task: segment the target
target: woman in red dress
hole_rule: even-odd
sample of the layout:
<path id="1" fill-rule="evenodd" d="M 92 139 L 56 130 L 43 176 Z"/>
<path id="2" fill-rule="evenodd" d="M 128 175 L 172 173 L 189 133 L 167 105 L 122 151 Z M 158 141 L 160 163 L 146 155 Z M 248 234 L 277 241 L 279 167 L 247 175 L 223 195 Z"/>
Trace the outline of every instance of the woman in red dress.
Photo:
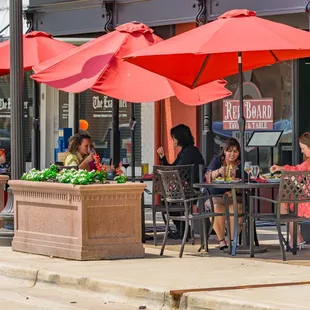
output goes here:
<path id="1" fill-rule="evenodd" d="M 274 165 L 270 168 L 270 172 L 273 173 L 279 171 L 306 171 L 310 170 L 310 132 L 306 132 L 301 136 L 299 138 L 299 144 L 302 152 L 304 156 L 304 162 L 300 164 L 295 166 L 291 166 L 287 165 L 283 166 Z M 303 217 L 310 218 L 310 203 L 302 203 L 298 204 L 298 216 Z M 298 234 L 297 241 L 299 246 L 305 243 L 298 227 Z M 281 207 L 281 213 L 286 215 L 289 211 L 288 204 L 283 204 Z M 292 236 L 293 228 L 292 222 L 290 225 L 290 236 Z M 290 246 L 292 246 L 292 238 L 290 238 Z M 294 206 L 290 206 L 290 209 L 293 210 Z"/>

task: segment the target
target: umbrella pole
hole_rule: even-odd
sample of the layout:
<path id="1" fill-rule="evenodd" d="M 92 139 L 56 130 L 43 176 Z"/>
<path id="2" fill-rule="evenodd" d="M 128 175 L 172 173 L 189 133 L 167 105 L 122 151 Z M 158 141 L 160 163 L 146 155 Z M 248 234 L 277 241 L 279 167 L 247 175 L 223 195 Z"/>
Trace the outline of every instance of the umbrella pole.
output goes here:
<path id="1" fill-rule="evenodd" d="M 40 134 L 39 117 L 40 95 L 40 88 L 39 84 L 35 81 L 33 79 L 33 121 L 32 126 L 33 124 L 32 133 L 32 152 L 31 150 L 32 156 L 32 168 L 39 169 L 40 163 Z"/>
<path id="2" fill-rule="evenodd" d="M 240 153 L 241 159 L 241 175 L 242 181 L 244 184 L 245 180 L 245 173 L 244 169 L 245 157 L 244 140 L 245 124 L 245 120 L 243 110 L 243 82 L 242 61 L 242 52 L 238 52 L 238 70 L 239 90 L 239 117 L 238 121 L 240 134 L 240 141 L 241 155 Z"/>
<path id="3" fill-rule="evenodd" d="M 24 123 L 24 81 L 23 58 L 23 29 L 22 6 L 22 0 L 10 0 L 10 27 L 10 87 L 11 109 L 11 177 L 13 180 L 20 179 L 25 170 L 24 147 L 24 129 L 23 131 Z"/>
<path id="4" fill-rule="evenodd" d="M 112 122 L 111 143 L 111 156 L 113 165 L 117 167 L 119 165 L 120 159 L 120 149 L 121 145 L 120 140 L 119 119 L 119 100 L 114 98 L 113 97 L 112 112 Z"/>
<path id="5" fill-rule="evenodd" d="M 78 133 L 80 130 L 79 120 L 80 118 L 80 93 L 75 93 L 74 96 L 74 133 Z"/>
<path id="6" fill-rule="evenodd" d="M 130 123 L 131 137 L 131 160 L 132 176 L 134 179 L 135 175 L 135 130 L 136 122 L 134 114 L 134 103 L 131 103 L 131 119 Z"/>

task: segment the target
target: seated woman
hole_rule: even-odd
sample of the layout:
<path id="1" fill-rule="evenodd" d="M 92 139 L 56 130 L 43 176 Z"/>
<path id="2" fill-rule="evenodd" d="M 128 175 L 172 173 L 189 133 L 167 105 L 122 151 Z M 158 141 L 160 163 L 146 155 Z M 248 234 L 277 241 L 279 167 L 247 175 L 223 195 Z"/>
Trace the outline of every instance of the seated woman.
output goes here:
<path id="1" fill-rule="evenodd" d="M 195 177 L 195 182 L 199 182 L 199 165 L 205 165 L 204 159 L 202 155 L 196 146 L 194 146 L 195 142 L 194 143 L 194 138 L 189 127 L 183 124 L 181 124 L 172 128 L 170 132 L 173 142 L 174 147 L 181 147 L 181 151 L 178 153 L 177 157 L 172 164 L 168 163 L 163 147 L 160 147 L 157 151 L 160 157 L 160 161 L 162 165 L 186 165 L 195 164 L 195 172 L 194 179 Z"/>
<path id="2" fill-rule="evenodd" d="M 240 146 L 237 140 L 233 138 L 227 140 L 225 145 L 220 155 L 215 155 L 208 167 L 208 173 L 210 173 L 211 178 L 215 179 L 219 177 L 224 177 L 226 171 L 226 176 L 238 178 L 241 176 L 239 154 L 240 156 Z M 225 216 L 218 216 L 214 218 L 214 223 L 213 228 L 217 236 L 219 243 L 220 251 L 228 247 L 225 238 Z M 234 207 L 229 189 L 217 189 L 213 188 L 209 189 L 210 195 L 223 195 L 225 194 L 229 196 L 229 209 L 230 213 L 233 213 Z M 214 197 L 213 200 L 214 207 L 214 211 L 218 213 L 225 213 L 225 204 L 224 197 Z M 232 215 L 230 218 L 230 226 L 231 236 L 233 236 L 234 230 L 234 219 Z M 242 211 L 242 204 L 238 203 L 238 213 L 240 214 Z M 239 231 L 240 231 L 242 224 L 243 219 L 239 217 Z M 210 200 L 206 200 L 206 206 L 210 208 Z M 241 197 L 237 197 L 238 202 L 242 202 L 241 201 Z"/>
<path id="3" fill-rule="evenodd" d="M 306 171 L 310 170 L 310 132 L 306 132 L 301 136 L 299 138 L 299 143 L 301 151 L 304 156 L 304 163 L 294 166 L 284 165 L 286 166 L 273 165 L 270 169 L 270 173 L 274 173 L 278 171 Z M 303 217 L 310 218 L 310 203 L 299 203 L 298 206 L 298 216 Z M 282 204 L 280 207 L 280 211 L 283 215 L 289 213 L 289 210 L 293 211 L 294 207 L 293 205 L 289 207 L 287 204 Z M 301 247 L 305 242 L 301 234 L 299 226 L 298 228 L 298 233 L 297 238 L 298 246 Z M 291 237 L 293 233 L 293 223 L 290 223 L 289 226 L 290 239 L 289 244 L 292 248 L 292 239 Z"/>
<path id="4" fill-rule="evenodd" d="M 195 164 L 194 181 L 199 183 L 199 165 L 205 165 L 204 159 L 198 148 L 194 146 L 194 138 L 189 127 L 183 124 L 181 124 L 172 128 L 170 132 L 173 142 L 174 147 L 181 147 L 181 151 L 178 153 L 177 157 L 172 164 L 168 163 L 163 147 L 158 148 L 157 152 L 160 157 L 160 161 L 162 165 L 171 165 L 175 166 Z M 177 231 L 172 237 L 175 238 L 183 238 L 181 231 L 184 232 L 184 222 L 174 221 Z M 172 211 L 171 214 L 178 215 Z"/>
<path id="5" fill-rule="evenodd" d="M 89 153 L 89 150 L 92 145 L 91 137 L 88 134 L 84 133 L 78 133 L 73 136 L 69 139 L 69 144 L 64 163 L 64 166 L 76 166 L 80 169 L 86 170 L 90 171 L 90 165 L 94 160 L 94 154 L 93 152 Z"/>

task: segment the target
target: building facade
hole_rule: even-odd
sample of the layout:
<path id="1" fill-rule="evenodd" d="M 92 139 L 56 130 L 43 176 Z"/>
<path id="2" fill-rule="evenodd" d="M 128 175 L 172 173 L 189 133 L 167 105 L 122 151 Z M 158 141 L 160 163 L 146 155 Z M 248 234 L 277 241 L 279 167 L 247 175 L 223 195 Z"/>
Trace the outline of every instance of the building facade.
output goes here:
<path id="1" fill-rule="evenodd" d="M 112 30 L 115 25 L 135 20 L 145 23 L 154 29 L 157 34 L 165 39 L 191 29 L 200 24 L 212 21 L 225 11 L 237 8 L 245 8 L 256 11 L 259 16 L 293 26 L 305 30 L 309 30 L 309 19 L 304 0 L 291 1 L 287 0 L 268 1 L 242 0 L 147 0 L 143 1 L 129 0 L 102 1 L 96 0 L 81 1 L 39 0 L 30 0 L 27 12 L 32 20 L 33 29 L 47 32 L 68 42 L 79 44 Z M 307 104 L 310 95 L 306 85 L 310 70 L 307 59 L 300 60 L 285 62 L 244 73 L 244 83 L 245 99 L 252 100 L 270 100 L 273 109 L 272 128 L 283 130 L 283 135 L 279 145 L 275 150 L 262 149 L 258 152 L 252 149 L 247 149 L 247 159 L 259 162 L 265 170 L 272 162 L 295 163 L 301 160 L 298 148 L 298 136 L 305 131 L 310 131 L 306 116 L 310 114 Z M 152 103 L 142 103 L 135 106 L 134 112 L 140 126 L 136 132 L 137 138 L 137 163 L 146 162 L 153 164 L 157 161 L 156 148 L 163 144 L 170 161 L 177 155 L 170 139 L 170 127 L 180 123 L 185 123 L 191 127 L 197 143 L 203 150 L 208 162 L 214 151 L 214 147 L 210 148 L 206 142 L 210 132 L 215 139 L 215 150 L 219 149 L 223 141 L 230 136 L 238 137 L 237 131 L 224 128 L 223 119 L 226 112 L 223 102 L 216 102 L 197 108 L 184 105 L 173 97 L 160 102 Z M 41 144 L 46 153 L 41 155 L 41 167 L 47 166 L 53 159 L 53 149 L 56 145 L 57 129 L 64 126 L 73 127 L 74 95 L 63 93 L 42 84 L 41 89 Z M 95 137 L 95 143 L 103 149 L 102 157 L 109 157 L 109 130 L 111 126 L 111 119 L 105 117 L 104 121 L 99 121 L 95 114 L 110 114 L 109 105 L 102 112 L 94 108 L 96 100 L 106 102 L 109 98 L 87 91 L 80 95 L 81 106 L 80 117 L 89 121 L 91 134 Z M 128 156 L 129 135 L 128 126 L 132 111 L 130 103 L 123 103 L 120 120 L 121 128 L 123 156 Z M 236 76 L 227 78 L 229 88 L 233 93 L 231 100 L 238 99 Z M 247 137 L 252 133 L 248 130 Z"/>

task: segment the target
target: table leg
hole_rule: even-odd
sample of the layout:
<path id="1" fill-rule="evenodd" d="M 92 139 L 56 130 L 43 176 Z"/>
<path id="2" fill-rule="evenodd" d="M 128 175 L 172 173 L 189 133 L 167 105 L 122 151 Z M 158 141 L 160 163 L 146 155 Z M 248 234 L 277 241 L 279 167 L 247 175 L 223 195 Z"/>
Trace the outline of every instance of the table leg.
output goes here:
<path id="1" fill-rule="evenodd" d="M 244 215 L 243 217 L 242 232 L 242 245 L 249 245 L 249 240 L 248 235 L 249 237 L 248 223 L 248 219 L 246 207 L 246 194 L 244 188 L 242 191 L 242 211 Z"/>
<path id="2" fill-rule="evenodd" d="M 234 208 L 234 233 L 232 251 L 232 256 L 235 256 L 236 254 L 237 249 L 238 233 L 238 205 L 237 201 L 236 190 L 233 188 L 231 189 L 233 202 Z"/>
<path id="3" fill-rule="evenodd" d="M 207 235 L 207 230 L 206 219 L 203 219 L 199 220 L 200 239 L 200 247 L 197 252 L 202 252 L 200 251 L 204 250 L 204 252 L 208 252 L 207 241 L 208 236 Z M 198 203 L 199 213 L 205 212 L 204 211 L 204 202 L 200 199 L 198 199 Z"/>

